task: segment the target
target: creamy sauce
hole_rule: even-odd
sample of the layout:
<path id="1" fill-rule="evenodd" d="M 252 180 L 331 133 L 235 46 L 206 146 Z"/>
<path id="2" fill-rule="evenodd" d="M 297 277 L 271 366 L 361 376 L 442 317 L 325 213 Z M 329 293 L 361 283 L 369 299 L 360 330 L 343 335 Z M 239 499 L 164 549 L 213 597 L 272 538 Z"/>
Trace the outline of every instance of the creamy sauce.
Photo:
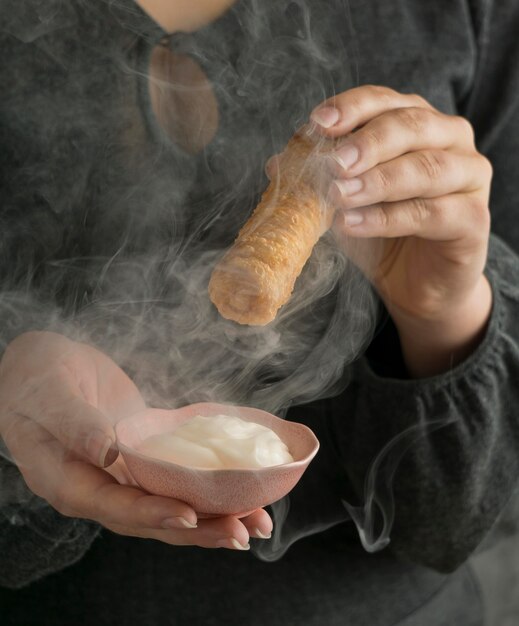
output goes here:
<path id="1" fill-rule="evenodd" d="M 294 461 L 285 443 L 270 429 L 257 423 L 245 421 L 239 418 L 225 415 L 217 415 L 212 417 L 196 416 L 180 426 L 174 431 L 152 436 L 143 441 L 139 448 L 139 452 L 154 458 L 188 466 L 211 469 L 258 468 L 274 466 Z"/>

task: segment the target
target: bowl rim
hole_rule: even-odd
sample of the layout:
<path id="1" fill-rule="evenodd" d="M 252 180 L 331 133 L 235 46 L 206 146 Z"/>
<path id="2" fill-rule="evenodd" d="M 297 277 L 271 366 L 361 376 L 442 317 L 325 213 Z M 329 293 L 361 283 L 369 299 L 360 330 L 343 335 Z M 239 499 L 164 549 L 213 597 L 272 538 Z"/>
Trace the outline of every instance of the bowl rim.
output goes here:
<path id="1" fill-rule="evenodd" d="M 121 453 L 135 456 L 145 461 L 162 466 L 166 469 L 171 468 L 179 468 L 183 470 L 194 470 L 198 472 L 221 475 L 243 473 L 255 473 L 265 474 L 282 469 L 296 469 L 301 466 L 307 466 L 316 455 L 320 448 L 320 442 L 312 430 L 304 424 L 281 418 L 273 414 L 258 408 L 212 402 L 199 402 L 172 409 L 160 409 L 153 407 L 146 408 L 124 418 L 115 424 L 116 444 Z M 232 407 L 237 410 L 241 409 L 248 410 L 252 409 L 267 414 L 277 420 L 289 423 L 306 432 L 313 444 L 311 451 L 301 459 L 291 462 L 257 468 L 208 468 L 179 464 L 172 461 L 167 461 L 146 455 L 131 447 L 121 442 L 118 430 L 122 424 L 134 420 L 141 414 L 158 411 L 173 412 L 189 407 L 208 404 L 225 407 Z"/>

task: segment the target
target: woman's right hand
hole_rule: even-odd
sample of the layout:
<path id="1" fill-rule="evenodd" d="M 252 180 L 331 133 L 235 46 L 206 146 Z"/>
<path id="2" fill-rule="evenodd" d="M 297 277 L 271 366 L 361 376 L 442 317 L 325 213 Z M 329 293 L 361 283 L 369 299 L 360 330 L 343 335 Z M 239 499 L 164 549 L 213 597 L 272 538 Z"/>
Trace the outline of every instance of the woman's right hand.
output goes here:
<path id="1" fill-rule="evenodd" d="M 188 504 L 169 498 L 151 495 L 132 484 L 121 484 L 128 475 L 122 459 L 118 457 L 113 426 L 119 419 L 144 408 L 145 404 L 137 388 L 125 373 L 107 356 L 90 346 L 72 341 L 58 334 L 47 332 L 29 332 L 18 337 L 7 348 L 0 364 L 0 434 L 30 489 L 63 515 L 96 521 L 116 533 L 131 536 L 156 539 L 170 544 L 247 549 L 249 536 L 264 537 L 271 535 L 272 521 L 262 508 L 240 520 L 232 516 L 198 520 L 195 512 Z"/>

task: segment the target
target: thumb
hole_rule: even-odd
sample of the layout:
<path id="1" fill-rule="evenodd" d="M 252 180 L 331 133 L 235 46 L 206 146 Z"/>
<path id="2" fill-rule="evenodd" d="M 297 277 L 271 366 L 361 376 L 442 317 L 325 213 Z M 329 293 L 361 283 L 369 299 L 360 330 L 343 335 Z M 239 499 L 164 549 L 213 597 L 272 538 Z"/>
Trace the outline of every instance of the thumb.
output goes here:
<path id="1" fill-rule="evenodd" d="M 64 376 L 58 376 L 46 381 L 19 403 L 20 413 L 38 423 L 57 439 L 66 449 L 89 461 L 99 467 L 106 467 L 114 463 L 118 456 L 115 434 L 111 420 L 98 409 L 86 401 L 77 383 L 71 378 Z"/>

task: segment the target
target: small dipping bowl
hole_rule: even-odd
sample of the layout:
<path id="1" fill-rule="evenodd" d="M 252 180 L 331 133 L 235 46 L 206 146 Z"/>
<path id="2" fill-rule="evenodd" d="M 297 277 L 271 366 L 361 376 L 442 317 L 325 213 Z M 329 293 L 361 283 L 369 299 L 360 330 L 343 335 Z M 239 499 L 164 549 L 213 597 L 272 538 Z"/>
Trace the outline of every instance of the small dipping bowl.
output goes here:
<path id="1" fill-rule="evenodd" d="M 199 403 L 172 410 L 147 409 L 121 421 L 116 425 L 118 446 L 130 473 L 136 482 L 149 493 L 178 499 L 190 505 L 200 517 L 231 515 L 242 517 L 258 508 L 268 505 L 280 499 L 293 489 L 318 451 L 319 443 L 313 432 L 304 425 L 282 419 L 259 409 L 211 403 Z M 260 424 L 273 430 L 287 446 L 294 462 L 264 468 L 244 469 L 212 469 L 191 467 L 150 457 L 137 450 L 143 441 L 149 437 L 173 431 L 191 418 L 198 415 L 208 417 L 221 414 L 238 417 L 243 420 Z"/>

